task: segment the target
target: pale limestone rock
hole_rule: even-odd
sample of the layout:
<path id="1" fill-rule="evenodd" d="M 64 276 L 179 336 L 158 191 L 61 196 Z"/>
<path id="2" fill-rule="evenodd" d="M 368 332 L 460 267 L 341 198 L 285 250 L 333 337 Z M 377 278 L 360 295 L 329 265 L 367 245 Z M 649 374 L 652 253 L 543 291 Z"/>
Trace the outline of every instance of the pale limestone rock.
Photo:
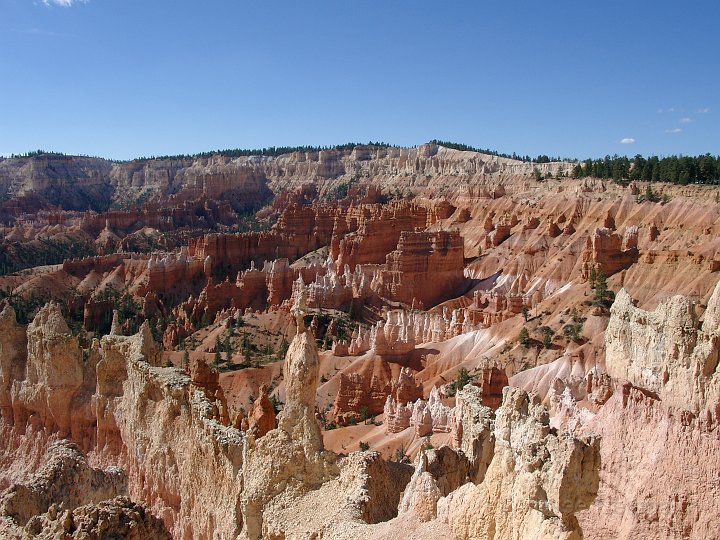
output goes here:
<path id="1" fill-rule="evenodd" d="M 717 424 L 707 422 L 706 418 L 695 418 L 689 412 L 665 406 L 646 392 L 627 383 L 618 388 L 584 429 L 585 433 L 598 434 L 601 438 L 601 459 L 600 484 L 596 501 L 586 510 L 577 515 L 586 538 L 613 538 L 621 540 L 688 539 L 698 540 L 717 537 L 720 524 L 718 505 L 720 498 L 720 484 L 717 479 L 720 468 L 720 456 Z"/>
<path id="2" fill-rule="evenodd" d="M 136 503 L 123 496 L 118 496 L 113 499 L 93 504 L 89 504 L 70 510 L 60 511 L 53 506 L 47 513 L 32 518 L 22 531 L 4 531 L 0 525 L 0 533 L 7 534 L 7 538 L 51 540 L 62 538 L 64 540 L 82 540 L 112 538 L 120 538 L 128 540 L 171 540 L 171 536 L 160 519 L 151 514 L 145 505 Z"/>
<path id="3" fill-rule="evenodd" d="M 412 512 L 422 522 L 429 521 L 436 518 L 437 501 L 442 497 L 446 496 L 469 480 L 470 463 L 464 455 L 445 446 L 438 449 L 431 449 L 420 452 L 416 459 L 416 468 L 412 478 L 404 493 L 398 509 L 399 513 Z"/>
<path id="4" fill-rule="evenodd" d="M 378 523 L 389 519 L 397 515 L 397 508 L 403 492 L 411 478 L 412 472 L 412 467 L 406 464 L 389 461 L 384 461 L 378 452 L 355 452 L 343 462 L 339 479 L 339 483 L 344 486 L 341 491 L 347 498 L 347 506 L 353 509 L 351 514 L 356 516 L 365 523 Z"/>
<path id="5" fill-rule="evenodd" d="M 611 309 L 611 315 L 605 335 L 607 373 L 613 378 L 627 380 L 634 385 L 648 390 L 658 395 L 666 405 L 689 410 L 696 414 L 705 411 L 716 417 L 720 402 L 720 373 L 718 369 L 718 350 L 720 346 L 720 282 L 716 287 L 708 304 L 704 322 L 701 327 L 690 299 L 680 296 L 676 296 L 662 303 L 653 311 L 646 311 L 635 307 L 629 294 L 623 289 L 619 292 Z"/>
<path id="6" fill-rule="evenodd" d="M 718 352 L 720 317 L 720 283 L 712 293 L 701 325 L 689 300 L 677 295 L 648 312 L 637 308 L 625 290 L 620 291 L 612 308 L 606 336 L 606 369 L 614 379 L 612 394 L 602 393 L 602 406 L 581 431 L 602 436 L 601 455 L 601 481 L 596 502 L 578 516 L 587 537 L 644 540 L 659 538 L 714 539 L 720 527 L 718 504 L 720 489 L 717 479 L 720 462 L 718 439 Z"/>
<path id="7" fill-rule="evenodd" d="M 40 310 L 27 328 L 28 356 L 24 381 L 15 381 L 12 391 L 13 401 L 22 403 L 25 410 L 23 416 L 37 415 L 40 425 L 49 431 L 57 430 L 60 437 L 70 436 L 73 411 L 73 399 L 82 386 L 84 378 L 82 353 L 77 338 L 72 335 L 62 315 L 59 304 L 49 303 Z"/>
<path id="8" fill-rule="evenodd" d="M 399 509 L 399 513 L 412 512 L 422 522 L 430 521 L 436 518 L 436 512 L 437 502 L 441 496 L 435 480 L 431 474 L 425 471 L 421 462 L 412 479 L 410 484 L 404 494 Z"/>
<path id="9" fill-rule="evenodd" d="M 7 423 L 13 424 L 13 413 L 11 393 L 13 382 L 23 380 L 25 376 L 25 368 L 27 357 L 27 346 L 25 329 L 17 323 L 15 312 L 9 304 L 5 304 L 0 314 L 0 412 Z"/>
<path id="10" fill-rule="evenodd" d="M 122 331 L 121 326 L 119 320 L 119 314 L 118 310 L 113 310 L 113 314 L 110 332 L 109 331 L 110 335 L 122 335 Z"/>
<path id="11" fill-rule="evenodd" d="M 314 538 L 343 539 L 366 537 L 361 531 L 366 531 L 376 524 L 382 525 L 397 514 L 397 508 L 403 491 L 411 477 L 413 469 L 410 465 L 383 460 L 377 452 L 364 451 L 354 453 L 339 461 L 340 472 L 338 476 L 325 482 L 316 489 L 308 490 L 301 495 L 287 496 L 287 492 L 279 495 L 266 509 L 263 538 L 310 539 Z"/>
<path id="12" fill-rule="evenodd" d="M 456 404 L 454 412 L 452 435 L 455 447 L 462 451 L 471 463 L 470 476 L 471 480 L 477 483 L 481 482 L 493 457 L 495 442 L 495 438 L 493 429 L 494 413 L 492 409 L 483 405 L 481 388 L 469 384 L 456 393 Z"/>
<path id="13" fill-rule="evenodd" d="M 104 465 L 120 465 L 127 473 L 127 492 L 135 499 L 147 503 L 176 537 L 236 537 L 241 527 L 240 504 L 243 434 L 216 421 L 215 405 L 208 400 L 202 390 L 196 390 L 187 376 L 179 370 L 158 367 L 161 355 L 146 322 L 135 336 L 110 335 L 92 343 L 85 362 L 76 338 L 71 335 L 58 306 L 50 304 L 41 310 L 27 330 L 27 362 L 23 371 L 24 351 L 9 357 L 9 371 L 16 371 L 10 396 L 14 425 L 18 432 L 7 447 L 27 448 L 23 438 L 29 437 L 43 447 L 52 436 L 68 437 L 89 451 L 92 462 Z M 5 310 L 0 320 L 6 330 L 0 340 L 3 347 L 14 347 L 21 342 L 9 311 Z"/>
<path id="14" fill-rule="evenodd" d="M 593 501 L 598 489 L 598 440 L 581 441 L 566 435 L 557 435 L 550 432 L 548 413 L 536 396 L 528 396 L 523 390 L 507 387 L 504 393 L 503 405 L 497 410 L 494 430 L 496 442 L 493 459 L 482 482 L 478 486 L 469 482 L 438 502 L 438 517 L 449 524 L 456 539 L 538 539 L 543 538 L 578 539 L 583 536 L 574 513 L 588 507 Z"/>
<path id="15" fill-rule="evenodd" d="M 147 362 L 156 362 L 156 347 L 147 326 L 134 336 L 105 336 L 101 342 L 103 359 L 98 365 L 98 391 L 93 400 L 98 420 L 98 445 L 105 440 L 104 458 L 114 456 L 128 472 L 130 497 L 147 503 L 155 514 L 161 517 L 174 537 L 236 537 L 243 522 L 239 510 L 241 483 L 243 435 L 239 430 L 226 426 L 215 420 L 214 404 L 207 399 L 203 390 L 195 389 L 187 375 L 177 369 L 156 367 Z M 113 382 L 113 373 L 122 378 L 120 385 Z M 108 364 L 101 370 L 103 362 Z"/>
<path id="16" fill-rule="evenodd" d="M 300 331 L 290 345 L 285 360 L 284 373 L 286 396 L 285 406 L 279 419 L 278 427 L 256 441 L 251 434 L 247 439 L 244 452 L 244 465 L 242 473 L 244 488 L 242 496 L 243 538 L 256 539 L 267 536 L 268 531 L 273 529 L 271 504 L 275 498 L 282 494 L 283 498 L 301 495 L 309 490 L 314 489 L 338 474 L 335 455 L 324 450 L 320 427 L 315 416 L 315 396 L 319 375 L 319 359 L 313 336 L 307 331 Z"/>
<path id="17" fill-rule="evenodd" d="M 386 433 L 399 433 L 408 427 L 413 426 L 418 437 L 422 437 L 437 433 L 448 433 L 453 429 L 454 421 L 454 409 L 442 403 L 438 387 L 433 387 L 430 393 L 428 401 L 417 399 L 414 403 L 408 402 L 404 405 L 404 400 L 398 399 L 396 391 L 388 395 L 384 406 L 385 428 Z"/>
<path id="18" fill-rule="evenodd" d="M 85 457 L 74 444 L 67 441 L 57 441 L 49 447 L 46 465 L 26 484 L 14 484 L 0 495 L 0 515 L 8 518 L 23 528 L 33 517 L 46 513 L 55 504 L 66 510 L 72 510 L 84 504 L 99 502 L 127 492 L 127 478 L 121 470 L 113 468 L 106 471 L 90 468 Z"/>

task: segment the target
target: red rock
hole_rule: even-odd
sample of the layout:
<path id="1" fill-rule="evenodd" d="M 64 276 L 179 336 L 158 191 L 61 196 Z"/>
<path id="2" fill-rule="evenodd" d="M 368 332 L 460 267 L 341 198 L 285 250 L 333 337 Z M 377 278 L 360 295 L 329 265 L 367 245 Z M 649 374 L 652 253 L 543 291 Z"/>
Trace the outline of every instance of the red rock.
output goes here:
<path id="1" fill-rule="evenodd" d="M 508 378 L 504 369 L 494 367 L 486 369 L 481 369 L 472 384 L 482 389 L 482 404 L 493 409 L 497 409 L 502 402 L 503 394 L 503 388 L 508 385 Z"/>
<path id="2" fill-rule="evenodd" d="M 259 438 L 263 436 L 269 431 L 276 427 L 276 417 L 274 409 L 267 395 L 268 390 L 266 385 L 262 385 L 259 390 L 260 394 L 258 398 L 254 401 L 253 405 L 248 415 L 248 431 L 253 431 L 255 438 Z"/>
<path id="3" fill-rule="evenodd" d="M 456 232 L 440 231 L 431 233 L 427 232 L 407 232 L 401 234 L 396 250 L 387 255 L 386 270 L 381 271 L 373 288 L 379 295 L 409 305 L 416 299 L 427 306 L 431 306 L 459 293 L 458 289 L 464 280 L 463 270 L 464 266 L 463 244 L 460 235 Z"/>
<path id="4" fill-rule="evenodd" d="M 583 254 L 583 276 L 587 279 L 591 266 L 602 272 L 608 277 L 620 271 L 629 267 L 637 260 L 639 256 L 637 248 L 632 247 L 624 251 L 622 249 L 622 238 L 619 234 L 611 232 L 609 229 L 598 228 L 592 236 L 587 239 L 585 250 Z M 636 246 L 636 239 L 634 242 Z"/>

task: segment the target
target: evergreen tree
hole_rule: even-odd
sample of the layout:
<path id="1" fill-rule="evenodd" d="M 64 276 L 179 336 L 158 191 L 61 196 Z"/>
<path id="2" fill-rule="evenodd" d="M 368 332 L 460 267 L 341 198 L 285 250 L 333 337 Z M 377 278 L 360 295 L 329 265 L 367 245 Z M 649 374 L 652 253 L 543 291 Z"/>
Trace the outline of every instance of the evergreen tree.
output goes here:
<path id="1" fill-rule="evenodd" d="M 582 341 L 582 323 L 572 323 L 564 326 L 563 331 L 566 337 L 567 337 L 573 341 L 578 342 Z"/>
<path id="2" fill-rule="evenodd" d="M 215 348 L 214 358 L 213 363 L 214 366 L 217 367 L 221 364 L 222 360 L 221 353 L 221 343 L 219 337 L 216 337 Z"/>
<path id="3" fill-rule="evenodd" d="M 222 361 L 221 356 L 220 350 L 216 350 L 214 356 L 213 363 L 213 367 L 217 369 L 220 365 Z"/>
<path id="4" fill-rule="evenodd" d="M 228 365 L 232 364 L 232 346 L 229 335 L 227 335 L 224 342 L 225 357 Z"/>
<path id="5" fill-rule="evenodd" d="M 607 279 L 605 274 L 603 271 L 599 271 L 595 284 L 595 296 L 596 302 L 604 302 L 608 292 Z"/>
<path id="6" fill-rule="evenodd" d="M 529 341 L 529 333 L 527 329 L 523 326 L 520 331 L 518 337 L 518 341 L 523 345 L 527 345 Z"/>
<path id="7" fill-rule="evenodd" d="M 468 370 L 463 366 L 459 371 L 454 382 L 454 387 L 455 391 L 458 391 L 465 387 L 470 381 Z"/>
<path id="8" fill-rule="evenodd" d="M 589 284 L 591 289 L 594 289 L 596 285 L 597 275 L 596 269 L 593 266 L 590 270 L 589 275 Z"/>
<path id="9" fill-rule="evenodd" d="M 542 337 L 542 341 L 545 348 L 548 349 L 552 346 L 552 339 L 555 333 L 549 326 L 542 326 L 538 328 L 538 330 Z"/>

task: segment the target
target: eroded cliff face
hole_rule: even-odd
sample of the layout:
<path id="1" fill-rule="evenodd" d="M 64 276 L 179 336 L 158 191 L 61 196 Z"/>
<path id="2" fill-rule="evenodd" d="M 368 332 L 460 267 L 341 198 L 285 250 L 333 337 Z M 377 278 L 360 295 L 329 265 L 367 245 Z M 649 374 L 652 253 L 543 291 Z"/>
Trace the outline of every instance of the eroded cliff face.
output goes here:
<path id="1" fill-rule="evenodd" d="M 14 484 L 4 492 L 0 498 L 0 513 L 11 518 L 15 524 L 23 527 L 34 517 L 45 513 L 54 505 L 60 508 L 72 510 L 84 504 L 97 503 L 127 493 L 127 476 L 118 468 L 106 471 L 90 468 L 84 455 L 68 440 L 60 440 L 53 443 L 48 450 L 47 463 L 28 484 Z"/>
<path id="2" fill-rule="evenodd" d="M 5 422 L 12 425 L 14 416 L 12 405 L 11 391 L 14 381 L 21 381 L 24 375 L 26 361 L 27 347 L 25 329 L 17 323 L 15 312 L 9 305 L 5 305 L 0 313 L 0 326 L 3 330 L 0 334 L 0 372 L 2 385 L 0 389 L 0 411 Z"/>
<path id="3" fill-rule="evenodd" d="M 639 310 L 624 290 L 618 294 L 606 333 L 606 366 L 614 384 L 611 396 L 583 427 L 581 432 L 598 433 L 602 437 L 601 456 L 601 481 L 596 504 L 579 517 L 587 533 L 593 537 L 638 538 L 705 538 L 714 536 L 720 526 L 717 509 L 720 490 L 716 478 L 720 465 L 718 418 L 718 311 L 720 307 L 720 284 L 717 285 L 707 305 L 702 323 L 689 299 L 677 296 L 661 304 L 653 311 Z"/>
<path id="4" fill-rule="evenodd" d="M 530 396 L 521 390 L 508 387 L 505 391 L 503 403 L 496 413 L 494 428 L 495 447 L 493 457 L 482 482 L 478 484 L 466 484 L 438 504 L 439 517 L 448 522 L 455 538 L 509 538 L 582 538 L 582 531 L 574 515 L 592 504 L 597 493 L 599 480 L 599 440 L 594 438 L 580 440 L 568 435 L 551 433 L 547 409 L 541 405 L 537 396 Z"/>
<path id="5" fill-rule="evenodd" d="M 231 537 L 238 534 L 242 523 L 239 510 L 239 499 L 242 487 L 239 475 L 242 465 L 243 435 L 239 430 L 221 423 L 217 404 L 209 400 L 202 391 L 193 388 L 188 377 L 176 369 L 154 367 L 144 361 L 128 364 L 128 378 L 123 384 L 123 396 L 118 397 L 98 396 L 98 422 L 111 426 L 120 443 L 109 446 L 121 448 L 117 457 L 99 451 L 95 459 L 102 461 L 117 462 L 128 471 L 130 497 L 147 502 L 155 514 L 162 518 L 175 537 L 212 537 L 216 535 Z M 106 406 L 99 405 L 107 398 Z"/>
<path id="6" fill-rule="evenodd" d="M 720 282 L 716 287 L 707 305 L 704 322 L 700 323 L 693 303 L 687 297 L 677 296 L 661 304 L 654 311 L 646 311 L 635 307 L 629 294 L 624 290 L 620 291 L 612 308 L 612 315 L 606 331 L 606 366 L 608 374 L 614 378 L 627 380 L 636 386 L 655 393 L 667 406 L 689 410 L 695 415 L 706 413 L 708 422 L 716 423 L 720 412 L 720 373 L 718 369 L 718 347 L 720 343 Z"/>
<path id="7" fill-rule="evenodd" d="M 2 372 L 21 374 L 13 383 L 10 406 L 14 413 L 11 428 L 3 418 L 5 432 L 12 435 L 5 440 L 4 453 L 14 455 L 14 463 L 2 473 L 12 479 L 22 476 L 23 463 L 34 456 L 24 456 L 22 452 L 28 439 L 41 446 L 55 439 L 73 439 L 89 456 L 90 462 L 108 466 L 120 466 L 124 471 L 126 487 L 107 498 L 126 494 L 147 504 L 177 538 L 235 536 L 243 525 L 239 509 L 243 436 L 241 432 L 220 422 L 222 403 L 209 400 L 203 390 L 193 386 L 189 377 L 179 370 L 157 367 L 157 347 L 146 324 L 136 336 L 107 335 L 90 349 L 85 360 L 74 337 L 70 333 L 57 305 L 51 304 L 42 309 L 27 331 L 27 357 L 18 353 Z M 2 320 L 12 338 L 19 341 L 13 332 L 15 315 L 7 307 Z M 210 504 L 196 504 L 195 500 L 214 499 L 219 489 L 225 495 Z M 214 471 L 212 477 L 204 473 L 209 466 Z M 107 509 L 109 513 L 125 512 Z M 0 335 L 8 336 L 4 328 Z"/>
<path id="8" fill-rule="evenodd" d="M 51 432 L 57 431 L 60 438 L 69 436 L 71 431 L 71 415 L 76 417 L 75 412 L 78 407 L 73 407 L 73 401 L 84 383 L 82 351 L 77 340 L 71 333 L 62 315 L 59 305 L 49 304 L 39 312 L 27 330 L 27 361 L 24 374 L 24 379 L 13 386 L 13 403 L 23 404 L 16 409 L 17 424 L 24 425 L 28 420 Z M 76 423 L 76 433 L 83 428 Z"/>
<path id="9" fill-rule="evenodd" d="M 201 196 L 217 199 L 224 197 L 240 207 L 263 201 L 270 193 L 269 187 L 276 192 L 301 188 L 311 182 L 318 185 L 321 195 L 338 183 L 361 177 L 377 177 L 383 187 L 397 177 L 418 176 L 415 189 L 435 184 L 443 185 L 453 176 L 531 175 L 534 167 L 528 163 L 471 152 L 462 152 L 427 144 L 414 149 L 361 147 L 351 150 L 329 150 L 292 153 L 276 157 L 256 156 L 233 158 L 218 156 L 202 158 L 137 160 L 126 162 L 113 162 L 108 160 L 75 156 L 47 155 L 30 158 L 13 158 L 0 161 L 0 193 L 13 197 L 36 193 L 54 204 L 71 209 L 106 208 L 113 200 L 134 202 L 143 193 L 185 199 Z M 544 173 L 554 173 L 565 164 L 535 164 Z"/>
<path id="10" fill-rule="evenodd" d="M 85 457 L 74 444 L 66 440 L 57 440 L 48 448 L 46 465 L 25 484 L 14 484 L 0 495 L 0 533 L 5 538 L 126 538 L 156 540 L 169 540 L 171 537 L 161 520 L 151 514 L 145 505 L 133 503 L 124 495 L 127 491 L 127 476 L 120 468 L 101 470 L 90 467 Z"/>
<path id="11" fill-rule="evenodd" d="M 659 304 L 654 310 L 640 310 L 625 289 L 618 292 L 604 336 L 605 356 L 603 362 L 586 364 L 580 355 L 560 357 L 553 365 L 539 367 L 521 374 L 510 382 L 528 388 L 547 389 L 547 397 L 553 411 L 553 424 L 559 431 L 600 438 L 600 481 L 595 502 L 576 516 L 587 538 L 712 538 L 718 529 L 718 486 L 715 480 L 719 466 L 717 415 L 718 298 L 720 294 L 716 285 L 702 317 L 700 306 L 681 296 L 676 296 Z"/>
<path id="12" fill-rule="evenodd" d="M 43 503 L 24 525 L 46 534 L 143 523 L 137 534 L 152 536 L 154 515 L 174 538 L 580 538 L 705 538 L 717 531 L 718 335 L 720 324 L 720 292 L 709 293 L 717 281 L 719 212 L 704 188 L 662 186 L 673 198 L 667 205 L 636 201 L 637 187 L 590 179 L 534 181 L 526 164 L 429 146 L 413 149 L 363 149 L 284 156 L 114 164 L 105 181 L 116 200 L 151 197 L 142 207 L 93 214 L 31 211 L 33 192 L 10 201 L 18 226 L 0 231 L 11 244 L 58 237 L 87 238 L 111 249 L 164 251 L 102 255 L 0 278 L 14 303 L 45 290 L 72 309 L 84 308 L 86 330 L 98 332 L 74 337 L 58 305 L 45 306 L 26 329 L 8 307 L 0 313 L 0 487 L 30 485 L 57 440 L 72 440 L 91 467 L 122 469 L 125 487 L 88 502 L 79 499 L 57 514 Z M 278 218 L 272 231 L 235 233 L 223 227 L 235 223 L 239 195 L 254 205 L 268 189 L 285 191 L 256 216 Z M 109 286 L 139 303 L 138 320 L 110 322 Z M 302 301 L 315 313 L 309 330 L 294 337 L 283 366 L 280 356 L 294 332 L 291 306 Z M 618 294 L 611 311 L 599 303 L 589 282 L 601 270 Z M 226 336 L 230 343 L 227 372 L 220 375 L 207 364 Z M 316 200 L 356 178 L 342 201 Z M 263 382 L 284 406 L 278 424 Z M 379 417 L 368 423 L 350 421 L 368 413 Z M 543 346 L 543 325 L 556 334 Z M 519 343 L 520 328 L 530 330 L 525 343 Z M 466 377 L 473 383 L 451 397 Z M 145 320 L 136 336 L 122 336 Z M 96 182 L 77 173 L 78 185 Z M 367 444 L 374 450 L 343 454 Z M 164 351 L 152 338 L 163 334 Z M 668 297 L 678 292 L 695 300 Z M 37 189 L 53 187 L 46 178 Z"/>
<path id="13" fill-rule="evenodd" d="M 600 467 L 600 484 L 596 501 L 589 509 L 579 513 L 577 517 L 587 538 L 652 539 L 661 538 L 686 539 L 702 539 L 715 537 L 720 526 L 720 519 L 717 511 L 720 494 L 717 478 L 720 462 L 718 451 L 720 439 L 716 425 L 708 425 L 685 410 L 668 407 L 641 389 L 629 385 L 619 388 L 582 431 L 601 436 Z"/>

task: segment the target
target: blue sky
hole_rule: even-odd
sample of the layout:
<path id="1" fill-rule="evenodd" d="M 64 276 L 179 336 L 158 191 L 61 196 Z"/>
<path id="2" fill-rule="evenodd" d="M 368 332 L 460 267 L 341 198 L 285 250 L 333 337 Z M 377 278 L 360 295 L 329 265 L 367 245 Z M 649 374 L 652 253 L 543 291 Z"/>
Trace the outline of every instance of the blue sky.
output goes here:
<path id="1" fill-rule="evenodd" d="M 720 2 L 651 0 L 456 2 L 363 1 L 121 0 L 0 0 L 0 155 L 42 149 L 122 159 L 146 155 L 190 153 L 220 148 L 252 148 L 275 145 L 328 145 L 353 141 L 380 140 L 400 145 L 416 145 L 434 138 L 534 156 L 544 154 L 583 158 L 615 154 L 695 154 L 720 152 Z"/>

